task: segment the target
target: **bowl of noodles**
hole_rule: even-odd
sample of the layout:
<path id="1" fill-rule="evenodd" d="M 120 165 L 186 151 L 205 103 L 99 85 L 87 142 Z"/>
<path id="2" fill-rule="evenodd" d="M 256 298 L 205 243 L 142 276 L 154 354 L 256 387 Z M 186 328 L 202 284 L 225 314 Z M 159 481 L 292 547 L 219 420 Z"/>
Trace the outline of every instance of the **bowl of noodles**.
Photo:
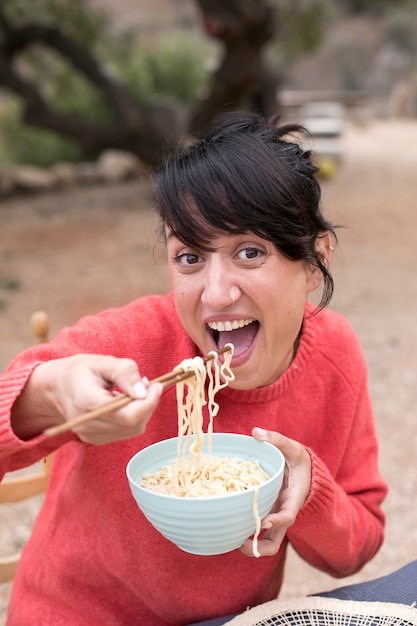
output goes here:
<path id="1" fill-rule="evenodd" d="M 258 557 L 257 544 L 261 521 L 270 511 L 278 495 L 283 480 L 285 460 L 282 454 L 275 446 L 246 435 L 227 433 L 213 433 L 196 439 L 185 439 L 177 437 L 158 442 L 142 450 L 133 456 L 127 466 L 126 472 L 132 494 L 137 504 L 149 522 L 165 537 L 185 552 L 197 555 L 215 555 L 229 552 L 240 547 L 247 538 L 253 536 L 253 554 Z"/>
<path id="2" fill-rule="evenodd" d="M 230 433 L 214 433 L 213 423 L 220 407 L 215 399 L 216 393 L 235 379 L 231 368 L 233 345 L 227 344 L 222 350 L 223 360 L 220 360 L 220 352 L 213 351 L 204 359 L 198 356 L 184 361 L 175 368 L 188 376 L 176 385 L 178 416 L 178 437 L 160 441 L 141 450 L 131 458 L 126 469 L 127 477 L 132 494 L 145 517 L 162 535 L 186 552 L 198 555 L 213 555 L 226 553 L 240 547 L 248 537 L 253 536 L 253 551 L 255 556 L 259 556 L 257 545 L 262 518 L 270 511 L 278 495 L 283 480 L 285 461 L 281 452 L 271 444 L 246 435 Z M 209 422 L 204 431 L 203 406 L 207 406 Z"/>

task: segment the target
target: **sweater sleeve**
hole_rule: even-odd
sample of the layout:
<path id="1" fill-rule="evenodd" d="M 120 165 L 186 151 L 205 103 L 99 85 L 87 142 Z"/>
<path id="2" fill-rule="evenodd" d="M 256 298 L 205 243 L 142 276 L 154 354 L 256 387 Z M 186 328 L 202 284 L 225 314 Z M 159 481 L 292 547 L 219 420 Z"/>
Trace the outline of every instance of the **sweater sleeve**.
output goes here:
<path id="1" fill-rule="evenodd" d="M 14 433 L 11 426 L 10 417 L 12 406 L 24 387 L 31 374 L 39 362 L 35 361 L 9 368 L 1 377 L 0 412 L 0 481 L 4 476 L 6 472 L 13 471 L 29 466 L 45 457 L 64 443 L 77 437 L 72 433 L 65 434 L 51 440 L 42 435 L 27 441 L 20 440 Z"/>
<path id="2" fill-rule="evenodd" d="M 336 473 L 332 475 L 326 465 L 313 450 L 309 449 L 312 462 L 312 482 L 309 495 L 293 526 L 288 531 L 288 538 L 296 551 L 311 565 L 336 577 L 348 576 L 356 572 L 373 557 L 383 543 L 385 518 L 381 505 L 387 493 L 387 487 L 380 475 L 377 462 L 378 448 L 372 413 L 365 380 L 362 388 L 358 397 L 344 454 Z M 327 444 L 331 445 L 331 437 Z"/>
<path id="3" fill-rule="evenodd" d="M 40 435 L 28 441 L 20 440 L 13 432 L 10 421 L 12 405 L 20 394 L 33 371 L 39 364 L 72 355 L 84 353 L 108 355 L 134 359 L 150 379 L 173 368 L 180 359 L 177 350 L 190 352 L 190 341 L 187 337 L 174 313 L 174 305 L 172 296 L 149 296 L 135 300 L 121 308 L 113 308 L 98 314 L 84 317 L 72 327 L 64 328 L 49 342 L 31 347 L 17 356 L 0 376 L 0 480 L 5 473 L 28 466 L 44 457 L 66 443 L 79 440 L 76 434 L 71 432 L 50 438 Z M 152 326 L 146 328 L 146 333 L 141 332 L 143 320 L 153 320 Z"/>
<path id="4" fill-rule="evenodd" d="M 108 312 L 102 316 L 103 322 L 99 316 L 88 316 L 79 321 L 75 327 L 62 329 L 55 338 L 48 342 L 31 347 L 16 356 L 4 372 L 0 376 L 0 481 L 6 472 L 14 471 L 29 466 L 43 458 L 69 441 L 78 440 L 78 436 L 71 432 L 51 438 L 40 435 L 26 441 L 20 439 L 15 435 L 11 426 L 11 411 L 14 403 L 21 393 L 34 370 L 39 365 L 45 362 L 80 353 L 115 354 L 116 350 L 115 345 L 108 337 L 112 338 L 116 310 Z M 29 413 L 27 419 L 32 418 Z"/>

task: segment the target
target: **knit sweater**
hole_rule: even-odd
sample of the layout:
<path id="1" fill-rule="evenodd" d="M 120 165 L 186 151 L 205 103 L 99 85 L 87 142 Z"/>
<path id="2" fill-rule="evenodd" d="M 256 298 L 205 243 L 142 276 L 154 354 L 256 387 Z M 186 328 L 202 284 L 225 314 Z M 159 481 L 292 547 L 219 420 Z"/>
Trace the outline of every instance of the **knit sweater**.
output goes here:
<path id="1" fill-rule="evenodd" d="M 239 612 L 277 596 L 282 583 L 285 552 L 288 541 L 306 562 L 334 576 L 350 575 L 361 568 L 376 553 L 383 540 L 384 516 L 380 508 L 387 488 L 378 471 L 376 437 L 367 387 L 367 374 L 364 359 L 354 334 L 344 318 L 328 310 L 313 316 L 308 303 L 298 350 L 290 367 L 275 383 L 263 388 L 244 391 L 227 388 L 217 394 L 220 410 L 214 425 L 214 431 L 250 434 L 253 425 L 280 432 L 306 445 L 312 457 L 312 485 L 307 499 L 276 556 L 250 559 L 237 550 L 218 556 L 198 556 L 185 553 L 160 535 L 145 518 L 132 498 L 125 473 L 127 462 L 141 448 L 177 434 L 177 415 L 175 389 L 166 390 L 143 435 L 102 446 L 83 444 L 72 431 L 49 440 L 41 435 L 29 441 L 20 441 L 10 428 L 10 409 L 34 368 L 39 362 L 77 353 L 108 354 L 137 360 L 141 373 L 151 379 L 198 353 L 176 316 L 172 295 L 143 297 L 125 306 L 82 319 L 74 328 L 64 329 L 50 343 L 32 348 L 15 359 L 0 379 L 0 478 L 4 472 L 26 466 L 55 450 L 50 486 L 14 582 L 7 626 L 86 626 L 164 626 L 189 623 Z"/>

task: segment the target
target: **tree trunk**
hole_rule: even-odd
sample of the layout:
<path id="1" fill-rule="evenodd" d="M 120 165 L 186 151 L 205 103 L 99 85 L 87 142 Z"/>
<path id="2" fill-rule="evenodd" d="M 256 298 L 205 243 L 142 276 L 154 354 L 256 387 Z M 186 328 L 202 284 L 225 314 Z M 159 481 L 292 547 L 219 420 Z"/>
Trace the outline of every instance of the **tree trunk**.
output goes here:
<path id="1" fill-rule="evenodd" d="M 219 66 L 213 75 L 208 97 L 198 103 L 192 118 L 191 129 L 196 136 L 201 136 L 205 131 L 212 118 L 220 111 L 233 110 L 240 108 L 252 108 L 255 101 L 262 107 L 262 98 L 258 96 L 263 90 L 264 66 L 264 47 L 276 34 L 276 16 L 272 8 L 263 0 L 228 0 L 197 0 L 203 15 L 203 23 L 207 33 L 223 43 L 224 54 Z M 263 109 L 260 113 L 267 113 Z"/>
<path id="2" fill-rule="evenodd" d="M 8 21 L 0 5 L 0 84 L 18 95 L 23 102 L 24 120 L 26 124 L 57 133 L 76 142 L 83 156 L 88 158 L 97 156 L 102 150 L 111 148 L 131 151 L 151 166 L 159 165 L 166 153 L 180 147 L 182 138 L 191 132 L 197 136 L 204 132 L 211 119 L 217 112 L 229 109 L 252 108 L 255 102 L 262 107 L 263 53 L 264 45 L 275 35 L 275 22 L 274 15 L 266 0 L 196 0 L 202 11 L 204 27 L 209 34 L 220 41 L 224 49 L 224 54 L 218 70 L 213 74 L 208 97 L 197 104 L 189 127 L 189 118 L 179 106 L 163 104 L 147 107 L 141 106 L 127 86 L 108 75 L 88 50 L 81 46 L 57 26 L 30 23 L 20 27 L 14 27 Z M 49 104 L 35 84 L 20 74 L 15 61 L 19 54 L 34 44 L 44 46 L 55 52 L 74 67 L 100 93 L 112 112 L 113 121 L 105 126 L 87 122 L 73 115 L 66 115 L 55 109 Z"/>

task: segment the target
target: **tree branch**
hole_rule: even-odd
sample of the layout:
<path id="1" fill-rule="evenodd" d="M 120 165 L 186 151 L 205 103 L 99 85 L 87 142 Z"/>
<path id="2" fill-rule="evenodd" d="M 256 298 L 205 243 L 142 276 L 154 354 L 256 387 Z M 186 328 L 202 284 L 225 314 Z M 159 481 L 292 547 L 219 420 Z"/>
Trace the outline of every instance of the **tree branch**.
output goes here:
<path id="1" fill-rule="evenodd" d="M 127 88 L 113 78 L 109 78 L 88 50 L 78 44 L 56 28 L 32 23 L 16 29 L 8 29 L 2 48 L 5 59 L 11 60 L 16 55 L 35 43 L 39 43 L 58 53 L 70 62 L 72 66 L 85 76 L 87 80 L 97 88 L 110 105 L 114 114 L 125 124 L 137 127 L 141 124 L 137 101 Z"/>

